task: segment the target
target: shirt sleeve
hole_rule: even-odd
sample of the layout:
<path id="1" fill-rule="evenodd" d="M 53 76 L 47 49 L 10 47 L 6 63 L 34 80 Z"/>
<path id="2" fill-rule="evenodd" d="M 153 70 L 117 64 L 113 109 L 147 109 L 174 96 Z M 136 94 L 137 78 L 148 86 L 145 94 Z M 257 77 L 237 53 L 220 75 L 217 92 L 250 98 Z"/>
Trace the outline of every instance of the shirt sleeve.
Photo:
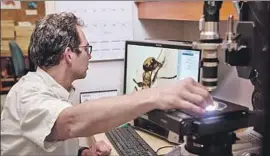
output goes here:
<path id="1" fill-rule="evenodd" d="M 20 103 L 19 101 L 20 107 L 20 125 L 23 136 L 46 151 L 51 152 L 55 150 L 59 146 L 63 143 L 62 141 L 48 142 L 44 139 L 50 134 L 55 122 L 60 114 L 64 109 L 73 106 L 67 102 L 60 99 L 52 92 L 48 90 L 35 87 L 31 87 L 27 87 L 27 89 L 22 89 L 20 97 Z"/>

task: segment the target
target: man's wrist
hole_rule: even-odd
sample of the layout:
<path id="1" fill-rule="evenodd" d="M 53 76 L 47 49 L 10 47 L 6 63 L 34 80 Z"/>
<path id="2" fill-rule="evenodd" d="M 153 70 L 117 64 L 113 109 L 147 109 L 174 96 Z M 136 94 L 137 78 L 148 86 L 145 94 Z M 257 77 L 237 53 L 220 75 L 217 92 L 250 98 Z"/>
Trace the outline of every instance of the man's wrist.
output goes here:
<path id="1" fill-rule="evenodd" d="M 81 147 L 78 151 L 78 155 L 76 156 L 82 156 L 83 151 L 90 148 L 86 147 Z"/>
<path id="2" fill-rule="evenodd" d="M 143 105 L 146 110 L 159 109 L 159 104 L 160 100 L 159 102 L 160 95 L 158 91 L 157 93 L 157 90 L 152 88 L 148 88 L 150 89 L 143 90 L 140 92 L 135 92 L 135 98 L 137 102 Z"/>

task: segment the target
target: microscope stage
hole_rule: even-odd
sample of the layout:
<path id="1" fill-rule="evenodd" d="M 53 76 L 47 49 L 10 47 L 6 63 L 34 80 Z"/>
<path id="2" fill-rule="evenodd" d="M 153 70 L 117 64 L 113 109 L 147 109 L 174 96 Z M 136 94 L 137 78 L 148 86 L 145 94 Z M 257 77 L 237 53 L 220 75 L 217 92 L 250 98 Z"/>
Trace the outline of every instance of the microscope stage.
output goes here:
<path id="1" fill-rule="evenodd" d="M 180 135 L 194 134 L 203 135 L 208 135 L 221 132 L 228 131 L 233 131 L 238 129 L 248 127 L 248 119 L 249 109 L 246 107 L 229 102 L 215 98 L 214 99 L 219 105 L 217 111 L 210 111 L 203 114 L 199 114 L 188 111 L 182 110 L 177 110 L 168 112 L 164 111 L 158 110 L 151 111 L 147 113 L 149 120 Z"/>
<path id="2" fill-rule="evenodd" d="M 200 119 L 206 118 L 213 117 L 227 116 L 231 114 L 246 113 L 248 113 L 249 108 L 239 105 L 226 101 L 215 98 L 214 99 L 214 104 L 215 110 L 207 111 L 206 109 L 206 113 L 202 114 L 199 114 L 188 111 L 182 110 L 178 110 L 180 111 L 193 117 L 193 118 Z"/>

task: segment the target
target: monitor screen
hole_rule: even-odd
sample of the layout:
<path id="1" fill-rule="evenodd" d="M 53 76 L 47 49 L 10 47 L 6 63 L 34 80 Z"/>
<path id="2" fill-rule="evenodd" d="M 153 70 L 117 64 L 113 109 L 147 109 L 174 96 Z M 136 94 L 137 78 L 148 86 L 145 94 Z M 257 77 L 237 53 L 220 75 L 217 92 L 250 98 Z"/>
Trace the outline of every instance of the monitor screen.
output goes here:
<path id="1" fill-rule="evenodd" d="M 144 89 L 161 86 L 167 85 L 177 80 L 180 80 L 189 77 L 193 78 L 197 82 L 199 81 L 200 73 L 200 69 L 199 67 L 201 54 L 200 50 L 195 50 L 191 48 L 191 45 L 171 42 L 162 43 L 156 42 L 126 41 L 125 62 L 124 94 L 132 93 L 132 92 Z"/>

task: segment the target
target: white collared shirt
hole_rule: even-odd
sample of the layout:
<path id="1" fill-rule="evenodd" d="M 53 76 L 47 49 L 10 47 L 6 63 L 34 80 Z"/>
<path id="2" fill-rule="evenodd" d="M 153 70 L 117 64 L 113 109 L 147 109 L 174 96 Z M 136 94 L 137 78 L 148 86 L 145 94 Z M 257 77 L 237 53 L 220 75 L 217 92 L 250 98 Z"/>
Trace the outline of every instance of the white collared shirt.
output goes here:
<path id="1" fill-rule="evenodd" d="M 76 156 L 78 151 L 79 145 L 78 139 L 70 139 L 65 141 L 53 142 L 46 142 L 45 139 L 48 134 L 50 134 L 52 128 L 58 116 L 63 109 L 72 106 L 70 99 L 71 92 L 74 92 L 74 88 L 70 93 L 59 84 L 48 74 L 39 67 L 36 72 L 30 72 L 19 80 L 19 82 L 14 85 L 7 95 L 4 107 L 1 114 L 1 156 L 13 155 L 40 156 L 49 155 L 54 156 L 58 155 L 65 156 L 69 155 Z"/>

